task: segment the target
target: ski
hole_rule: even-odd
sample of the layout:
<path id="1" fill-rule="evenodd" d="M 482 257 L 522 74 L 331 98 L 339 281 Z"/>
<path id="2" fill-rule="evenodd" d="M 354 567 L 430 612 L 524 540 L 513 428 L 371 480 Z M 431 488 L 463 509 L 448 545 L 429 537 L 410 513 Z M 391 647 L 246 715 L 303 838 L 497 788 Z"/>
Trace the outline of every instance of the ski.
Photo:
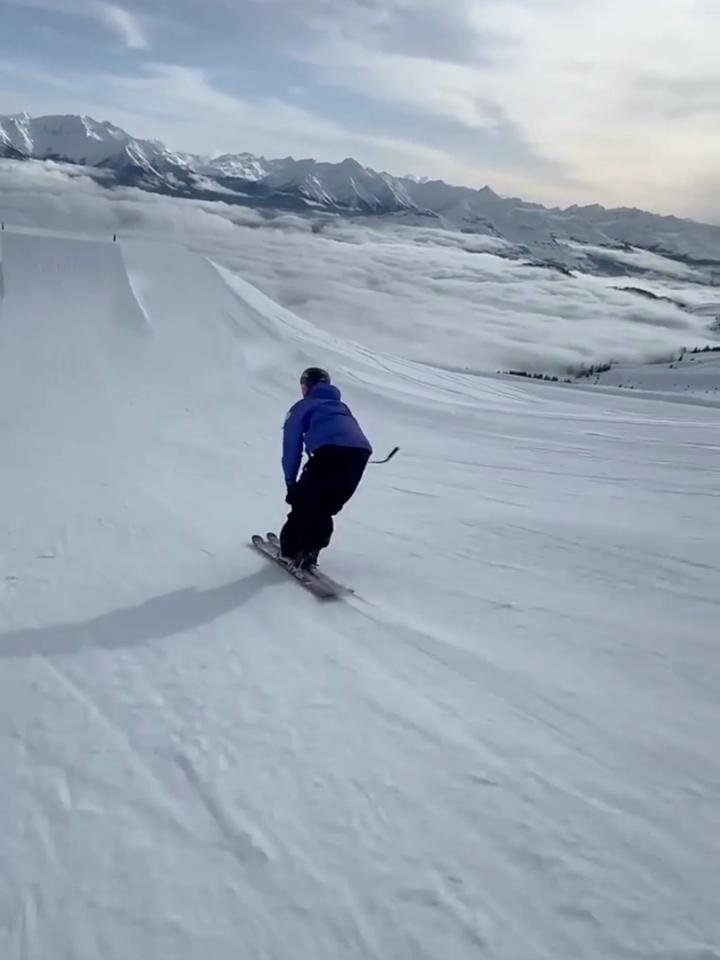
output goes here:
<path id="1" fill-rule="evenodd" d="M 271 533 L 265 538 L 257 534 L 253 535 L 251 539 L 252 544 L 258 551 L 271 560 L 319 599 L 338 599 L 344 595 L 352 593 L 353 591 L 339 584 L 316 569 L 312 571 L 307 571 L 289 566 L 280 560 L 279 541 L 276 535 Z"/>
<path id="2" fill-rule="evenodd" d="M 316 567 L 308 575 L 325 584 L 338 595 L 346 595 L 355 593 L 353 589 L 340 584 Z M 277 549 L 278 555 L 280 552 L 280 541 L 278 535 L 273 532 L 266 533 L 266 539 L 268 543 Z"/>

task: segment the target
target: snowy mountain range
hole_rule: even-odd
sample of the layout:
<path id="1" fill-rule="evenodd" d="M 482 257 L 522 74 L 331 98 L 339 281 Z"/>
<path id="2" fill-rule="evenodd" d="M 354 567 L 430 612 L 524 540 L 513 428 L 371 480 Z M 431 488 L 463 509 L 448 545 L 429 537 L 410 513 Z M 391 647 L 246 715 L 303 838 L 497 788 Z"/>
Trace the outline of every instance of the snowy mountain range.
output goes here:
<path id="1" fill-rule="evenodd" d="M 566 267 L 575 261 L 573 249 L 557 241 L 567 240 L 612 247 L 627 245 L 642 248 L 689 261 L 720 266 L 720 227 L 629 208 L 607 209 L 599 205 L 550 208 L 514 198 L 502 198 L 488 187 L 477 189 L 451 185 L 441 181 L 396 176 L 366 168 L 350 157 L 337 164 L 295 158 L 269 159 L 245 153 L 209 157 L 172 152 L 160 141 L 137 139 L 115 125 L 85 116 L 48 116 L 33 118 L 26 114 L 0 116 L 0 155 L 14 159 L 49 159 L 83 165 L 104 171 L 104 180 L 179 196 L 221 200 L 231 203 L 320 214 L 369 215 L 391 217 L 411 224 L 434 225 L 498 237 L 540 261 Z"/>

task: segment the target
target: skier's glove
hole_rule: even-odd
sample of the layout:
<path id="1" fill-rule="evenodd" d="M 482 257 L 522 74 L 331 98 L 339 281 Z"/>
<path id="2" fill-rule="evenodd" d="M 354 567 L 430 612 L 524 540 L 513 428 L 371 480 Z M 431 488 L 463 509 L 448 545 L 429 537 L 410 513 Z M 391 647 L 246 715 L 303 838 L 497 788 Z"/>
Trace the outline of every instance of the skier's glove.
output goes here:
<path id="1" fill-rule="evenodd" d="M 296 483 L 286 485 L 287 489 L 285 501 L 288 505 L 292 506 L 293 504 L 295 494 L 297 485 Z"/>

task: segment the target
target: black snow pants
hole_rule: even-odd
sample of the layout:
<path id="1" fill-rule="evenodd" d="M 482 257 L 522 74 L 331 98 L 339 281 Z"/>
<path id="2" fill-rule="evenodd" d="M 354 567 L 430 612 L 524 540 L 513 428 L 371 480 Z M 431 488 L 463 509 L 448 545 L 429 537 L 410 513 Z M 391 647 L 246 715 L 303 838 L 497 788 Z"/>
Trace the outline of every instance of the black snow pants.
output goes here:
<path id="1" fill-rule="evenodd" d="M 280 534 L 281 552 L 285 556 L 294 558 L 301 554 L 305 555 L 326 548 L 330 542 L 334 530 L 333 516 L 339 513 L 354 493 L 364 473 L 370 454 L 368 450 L 338 446 L 325 446 L 318 449 L 307 461 L 297 484 L 291 490 L 291 510 Z"/>

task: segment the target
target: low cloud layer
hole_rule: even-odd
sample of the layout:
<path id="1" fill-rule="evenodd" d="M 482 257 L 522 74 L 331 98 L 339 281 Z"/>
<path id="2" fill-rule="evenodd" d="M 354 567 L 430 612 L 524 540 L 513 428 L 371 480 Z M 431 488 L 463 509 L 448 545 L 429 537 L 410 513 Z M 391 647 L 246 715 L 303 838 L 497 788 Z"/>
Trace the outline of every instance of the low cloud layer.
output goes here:
<path id="1" fill-rule="evenodd" d="M 254 210 L 220 204 L 177 200 L 129 189 L 107 190 L 78 171 L 50 163 L 19 163 L 0 161 L 0 216 L 8 225 L 106 235 L 119 232 L 121 240 L 150 236 L 184 244 L 233 269 L 273 298 L 321 328 L 384 351 L 450 367 L 492 371 L 513 368 L 558 372 L 604 360 L 637 361 L 657 358 L 707 340 L 706 319 L 686 313 L 671 303 L 655 302 L 613 288 L 623 285 L 623 278 L 573 277 L 503 259 L 494 254 L 503 241 L 439 230 L 340 221 L 319 226 L 290 214 L 269 222 Z M 685 290 L 694 304 L 711 300 L 710 291 L 694 285 L 669 263 L 667 280 L 642 283 L 646 288 L 681 296 Z"/>

